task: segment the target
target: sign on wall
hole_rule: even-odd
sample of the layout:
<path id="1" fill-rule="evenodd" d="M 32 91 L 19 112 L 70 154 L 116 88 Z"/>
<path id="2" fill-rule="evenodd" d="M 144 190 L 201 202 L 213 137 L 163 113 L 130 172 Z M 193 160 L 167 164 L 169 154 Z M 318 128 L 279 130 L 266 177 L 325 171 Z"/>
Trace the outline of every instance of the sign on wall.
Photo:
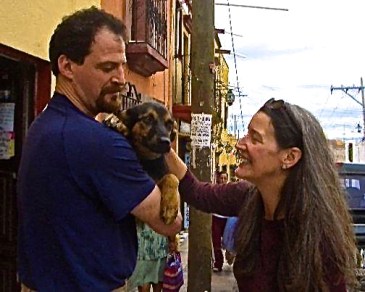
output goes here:
<path id="1" fill-rule="evenodd" d="M 198 148 L 206 147 L 210 147 L 211 141 L 212 114 L 191 114 L 192 118 L 191 123 L 191 132 L 190 136 L 192 141 L 191 144 L 194 148 L 194 146 Z"/>
<path id="2" fill-rule="evenodd" d="M 4 103 L 0 103 L 0 159 L 9 159 L 15 155 L 15 142 L 14 123 L 14 119 L 15 103 L 6 103 L 2 102 Z"/>

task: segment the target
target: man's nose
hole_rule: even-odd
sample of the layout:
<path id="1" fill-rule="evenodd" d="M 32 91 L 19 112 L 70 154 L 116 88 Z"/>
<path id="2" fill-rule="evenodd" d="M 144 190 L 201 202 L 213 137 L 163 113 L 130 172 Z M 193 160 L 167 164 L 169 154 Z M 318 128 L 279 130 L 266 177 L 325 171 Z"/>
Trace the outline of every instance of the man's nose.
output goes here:
<path id="1" fill-rule="evenodd" d="M 112 83 L 119 85 L 123 85 L 125 84 L 125 80 L 124 69 L 122 65 L 120 66 L 119 66 L 112 78 L 112 80 L 111 78 Z"/>

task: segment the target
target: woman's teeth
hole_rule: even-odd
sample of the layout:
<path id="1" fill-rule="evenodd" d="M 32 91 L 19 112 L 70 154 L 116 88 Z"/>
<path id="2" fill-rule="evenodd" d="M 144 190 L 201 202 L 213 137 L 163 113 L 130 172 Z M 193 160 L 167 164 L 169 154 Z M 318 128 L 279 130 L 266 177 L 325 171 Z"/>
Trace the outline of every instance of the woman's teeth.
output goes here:
<path id="1" fill-rule="evenodd" d="M 244 164 L 248 163 L 248 159 L 242 156 L 242 155 L 238 150 L 236 153 L 236 160 L 238 164 L 240 164 L 244 163 Z"/>

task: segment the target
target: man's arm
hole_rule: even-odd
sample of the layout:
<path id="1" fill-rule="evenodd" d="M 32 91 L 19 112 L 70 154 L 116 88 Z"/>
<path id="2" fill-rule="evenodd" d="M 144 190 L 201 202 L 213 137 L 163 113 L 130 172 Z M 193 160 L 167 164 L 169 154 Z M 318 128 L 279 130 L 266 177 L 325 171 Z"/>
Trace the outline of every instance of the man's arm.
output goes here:
<path id="1" fill-rule="evenodd" d="M 174 222 L 168 225 L 163 222 L 160 215 L 160 211 L 161 193 L 158 187 L 156 185 L 151 193 L 138 205 L 131 211 L 133 215 L 150 226 L 156 232 L 166 236 L 172 236 L 176 234 L 181 231 L 182 217 L 179 209 L 177 217 Z"/>

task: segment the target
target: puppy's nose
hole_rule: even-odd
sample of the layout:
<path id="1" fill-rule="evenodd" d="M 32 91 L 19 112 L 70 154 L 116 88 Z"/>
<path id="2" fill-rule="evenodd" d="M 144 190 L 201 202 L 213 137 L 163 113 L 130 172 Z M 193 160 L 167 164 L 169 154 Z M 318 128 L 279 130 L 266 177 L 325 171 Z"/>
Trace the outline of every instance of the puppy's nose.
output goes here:
<path id="1" fill-rule="evenodd" d="M 161 137 L 160 139 L 160 143 L 159 143 L 162 149 L 164 149 L 164 151 L 168 151 L 170 148 L 171 141 L 170 140 L 168 137 Z"/>
<path id="2" fill-rule="evenodd" d="M 168 144 L 168 146 L 171 142 L 169 138 L 167 137 L 161 137 L 160 139 L 160 143 L 163 144 Z"/>

